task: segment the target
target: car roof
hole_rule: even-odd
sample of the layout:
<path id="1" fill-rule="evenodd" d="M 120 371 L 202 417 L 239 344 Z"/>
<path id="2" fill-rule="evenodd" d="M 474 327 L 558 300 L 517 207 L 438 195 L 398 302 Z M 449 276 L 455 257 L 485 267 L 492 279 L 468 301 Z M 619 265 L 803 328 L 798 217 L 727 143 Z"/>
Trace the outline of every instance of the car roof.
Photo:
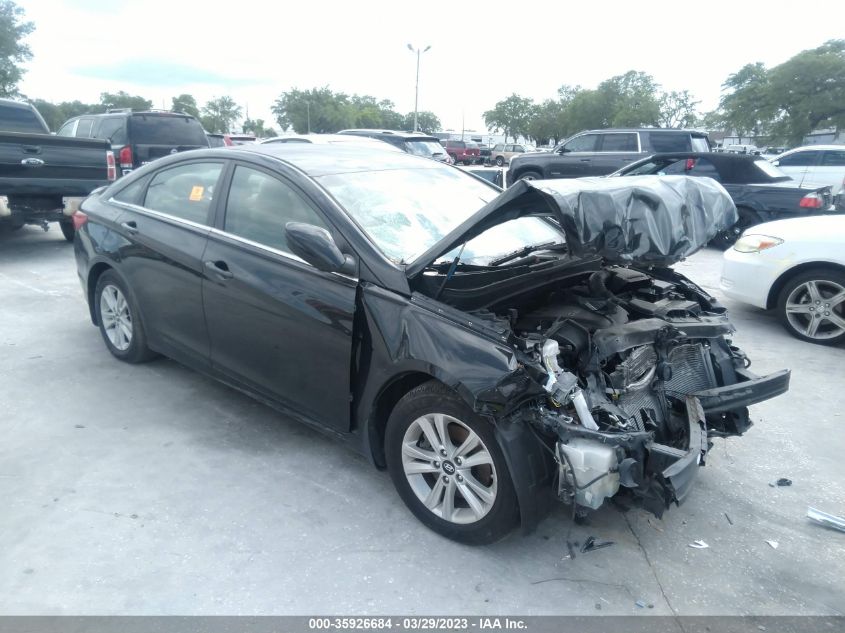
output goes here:
<path id="1" fill-rule="evenodd" d="M 354 128 L 342 130 L 338 134 L 375 134 L 389 136 L 393 136 L 407 139 L 414 138 L 439 140 L 435 137 L 421 132 L 394 130 L 373 129 L 359 128 Z"/>
<path id="2" fill-rule="evenodd" d="M 596 129 L 584 130 L 577 134 L 586 133 L 605 133 L 628 132 L 645 132 L 668 133 L 676 132 L 693 133 L 705 135 L 708 133 L 703 130 L 691 128 L 603 128 L 601 129 Z"/>
<path id="3" fill-rule="evenodd" d="M 8 107 L 12 107 L 29 110 L 35 106 L 27 102 L 19 101 L 11 99 L 0 98 L 0 104 Z"/>
<path id="4" fill-rule="evenodd" d="M 798 147 L 785 151 L 782 155 L 789 154 L 800 151 L 817 150 L 822 150 L 845 151 L 845 144 L 817 144 L 815 145 L 807 145 Z"/>
<path id="5" fill-rule="evenodd" d="M 348 134 L 327 134 L 313 133 L 311 134 L 294 134 L 268 138 L 259 142 L 262 144 L 275 144 L 279 145 L 288 144 L 305 144 L 309 143 L 318 144 L 330 144 L 334 143 L 355 144 L 373 146 L 394 151 L 402 151 L 390 144 L 382 140 L 372 137 Z"/>
<path id="6" fill-rule="evenodd" d="M 230 147 L 223 150 L 226 156 L 231 157 L 233 152 L 246 152 L 268 156 L 289 164 L 302 171 L 312 178 L 332 174 L 400 169 L 453 169 L 443 163 L 427 158 L 362 144 L 266 143 Z M 221 149 L 199 150 L 200 152 L 220 153 Z"/>

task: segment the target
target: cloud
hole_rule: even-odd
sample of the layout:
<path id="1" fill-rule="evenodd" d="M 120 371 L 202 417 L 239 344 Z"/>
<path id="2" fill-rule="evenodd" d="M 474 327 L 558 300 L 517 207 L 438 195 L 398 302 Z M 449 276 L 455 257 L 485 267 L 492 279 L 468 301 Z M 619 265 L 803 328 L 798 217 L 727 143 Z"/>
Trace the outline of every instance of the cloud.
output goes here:
<path id="1" fill-rule="evenodd" d="M 226 87 L 237 87 L 259 85 L 267 82 L 251 77 L 233 77 L 198 67 L 154 59 L 130 59 L 115 64 L 82 66 L 71 69 L 75 75 L 89 78 L 128 82 L 140 86 L 163 87 L 176 87 L 188 85 L 208 85 Z"/>

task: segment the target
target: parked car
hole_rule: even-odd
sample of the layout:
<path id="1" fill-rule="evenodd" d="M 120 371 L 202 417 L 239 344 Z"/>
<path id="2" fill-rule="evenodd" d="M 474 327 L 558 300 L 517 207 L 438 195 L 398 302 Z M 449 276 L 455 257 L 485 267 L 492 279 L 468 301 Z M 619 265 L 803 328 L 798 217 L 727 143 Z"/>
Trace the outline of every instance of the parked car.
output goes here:
<path id="1" fill-rule="evenodd" d="M 451 140 L 446 139 L 443 143 L 445 149 L 454 164 L 473 164 L 481 162 L 481 155 L 479 147 L 474 143 L 469 141 Z"/>
<path id="2" fill-rule="evenodd" d="M 845 145 L 812 145 L 793 149 L 772 158 L 771 162 L 800 183 L 809 182 L 831 185 L 834 196 L 843 193 L 843 185 L 845 181 Z"/>
<path id="3" fill-rule="evenodd" d="M 732 249 L 725 252 L 720 287 L 725 294 L 735 300 L 768 310 L 775 310 L 786 330 L 799 339 L 819 344 L 834 345 L 845 343 L 845 238 L 845 215 L 834 215 L 781 220 L 759 225 L 745 232 Z"/>
<path id="4" fill-rule="evenodd" d="M 500 167 L 510 163 L 511 159 L 526 152 L 527 150 L 525 146 L 521 144 L 500 144 L 495 145 L 491 150 L 490 155 L 490 161 Z"/>
<path id="5" fill-rule="evenodd" d="M 75 117 L 64 123 L 57 133 L 59 136 L 103 139 L 109 141 L 118 163 L 119 175 L 125 175 L 145 164 L 158 158 L 183 151 L 209 147 L 209 140 L 201 124 L 192 116 L 180 113 L 165 111 L 134 111 L 130 109 L 120 109 L 101 114 L 92 114 Z"/>
<path id="6" fill-rule="evenodd" d="M 482 164 L 487 165 L 491 163 L 491 153 L 492 147 L 484 143 L 478 143 L 479 152 L 480 160 Z"/>
<path id="7" fill-rule="evenodd" d="M 379 149 L 399 152 L 403 151 L 395 145 L 374 138 L 351 135 L 337 134 L 304 134 L 302 135 L 288 135 L 269 138 L 262 140 L 260 144 L 271 144 L 275 145 L 292 144 L 319 144 L 323 145 L 328 144 L 332 145 L 336 144 L 349 145 L 361 145 L 375 149 Z"/>
<path id="8" fill-rule="evenodd" d="M 141 362 L 161 353 L 234 386 L 360 450 L 378 466 L 387 468 L 403 501 L 423 523 L 443 535 L 462 542 L 483 543 L 500 539 L 521 522 L 529 530 L 548 509 L 552 494 L 581 514 L 618 494 L 657 514 L 685 498 L 714 437 L 741 435 L 751 424 L 746 407 L 788 389 L 788 370 L 760 378 L 747 371 L 747 357 L 725 338 L 735 330 L 714 298 L 668 266 L 703 246 L 721 226 L 735 222 L 735 207 L 714 181 L 679 177 L 521 183 L 504 192 L 458 169 L 399 153 L 338 146 L 265 144 L 202 151 L 162 158 L 87 199 L 78 215 L 81 228 L 75 246 L 77 267 L 91 315 L 110 353 L 122 361 Z M 674 230 L 693 203 L 701 215 L 685 234 Z M 585 222 L 574 222 L 578 199 L 598 210 Z M 600 205 L 597 200 L 629 200 L 637 190 L 639 204 Z M 657 210 L 667 218 L 666 225 L 643 221 Z"/>
<path id="9" fill-rule="evenodd" d="M 754 145 L 746 144 L 732 144 L 724 147 L 724 152 L 731 153 L 739 154 L 760 155 L 762 151 Z"/>
<path id="10" fill-rule="evenodd" d="M 649 174 L 670 175 L 681 175 L 713 178 L 727 190 L 737 207 L 739 219 L 736 224 L 719 234 L 714 241 L 716 245 L 725 248 L 733 244 L 742 232 L 752 226 L 775 219 L 835 211 L 830 187 L 826 185 L 801 184 L 788 176 L 763 157 L 726 153 L 709 153 L 683 153 L 657 154 L 629 165 L 615 172 L 612 176 L 628 176 Z"/>
<path id="11" fill-rule="evenodd" d="M 508 167 L 482 166 L 471 166 L 467 167 L 462 167 L 462 169 L 495 185 L 500 188 L 504 189 L 506 185 L 505 179 L 505 175 L 507 171 Z"/>
<path id="12" fill-rule="evenodd" d="M 116 177 L 114 157 L 107 142 L 93 139 L 68 139 L 52 135 L 47 125 L 35 107 L 28 103 L 0 98 L 0 232 L 17 230 L 27 224 L 37 224 L 47 230 L 48 222 L 57 221 L 65 238 L 72 242 L 74 235 L 72 216 L 85 196 L 97 188 L 106 185 Z"/>
<path id="13" fill-rule="evenodd" d="M 562 142 L 551 152 L 528 153 L 514 158 L 508 174 L 509 184 L 520 179 L 567 178 L 608 175 L 627 164 L 655 153 L 676 152 L 708 152 L 710 148 L 707 134 L 696 130 L 647 128 L 643 129 L 618 129 L 596 130 L 582 132 Z"/>
<path id="14" fill-rule="evenodd" d="M 453 161 L 446 151 L 444 147 L 437 138 L 418 132 L 406 132 L 391 130 L 365 129 L 350 129 L 341 131 L 337 134 L 374 138 L 391 144 L 407 153 L 448 163 Z"/>

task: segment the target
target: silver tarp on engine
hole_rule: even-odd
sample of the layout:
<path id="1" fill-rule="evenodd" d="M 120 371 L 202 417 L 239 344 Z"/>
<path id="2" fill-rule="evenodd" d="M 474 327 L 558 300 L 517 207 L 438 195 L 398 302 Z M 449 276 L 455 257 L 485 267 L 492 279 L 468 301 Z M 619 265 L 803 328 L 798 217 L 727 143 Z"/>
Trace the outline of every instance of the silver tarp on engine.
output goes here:
<path id="1" fill-rule="evenodd" d="M 610 262 L 623 264 L 634 263 L 667 266 L 691 255 L 712 240 L 717 233 L 732 226 L 738 220 L 735 206 L 726 190 L 713 179 L 682 176 L 640 176 L 631 177 L 533 181 L 527 184 L 554 202 L 559 220 L 566 234 L 570 252 L 576 256 L 600 255 Z"/>

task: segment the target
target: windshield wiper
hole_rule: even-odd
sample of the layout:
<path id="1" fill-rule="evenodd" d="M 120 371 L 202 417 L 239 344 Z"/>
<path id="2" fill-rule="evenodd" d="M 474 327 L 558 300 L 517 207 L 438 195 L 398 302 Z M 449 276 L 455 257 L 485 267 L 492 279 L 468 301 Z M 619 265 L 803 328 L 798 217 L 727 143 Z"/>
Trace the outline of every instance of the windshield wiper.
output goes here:
<path id="1" fill-rule="evenodd" d="M 562 247 L 566 245 L 556 241 L 552 241 L 545 243 L 530 245 L 523 248 L 500 257 L 489 262 L 489 266 L 497 266 L 510 261 L 524 257 L 533 252 L 540 250 L 551 250 L 554 246 Z"/>

